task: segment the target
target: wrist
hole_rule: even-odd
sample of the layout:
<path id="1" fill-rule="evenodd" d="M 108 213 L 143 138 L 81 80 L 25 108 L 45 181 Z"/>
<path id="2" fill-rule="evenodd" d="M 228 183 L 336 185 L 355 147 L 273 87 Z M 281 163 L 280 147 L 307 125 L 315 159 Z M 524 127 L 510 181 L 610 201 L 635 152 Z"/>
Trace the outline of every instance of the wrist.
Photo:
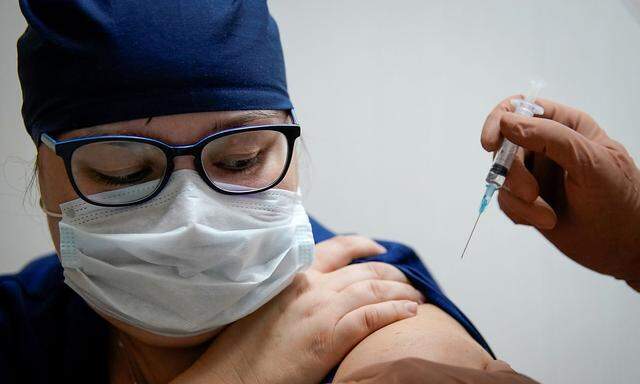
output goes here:
<path id="1" fill-rule="evenodd" d="M 245 380 L 240 373 L 234 370 L 220 369 L 219 371 L 216 366 L 215 372 L 211 369 L 190 368 L 171 381 L 170 384 L 239 384 L 248 384 L 246 383 L 254 384 L 254 381 Z"/>
<path id="2" fill-rule="evenodd" d="M 222 353 L 210 351 L 207 352 L 189 368 L 171 381 L 171 384 L 260 384 L 258 377 L 250 366 L 247 359 L 242 356 L 237 356 L 238 352 L 236 349 L 235 353 Z"/>

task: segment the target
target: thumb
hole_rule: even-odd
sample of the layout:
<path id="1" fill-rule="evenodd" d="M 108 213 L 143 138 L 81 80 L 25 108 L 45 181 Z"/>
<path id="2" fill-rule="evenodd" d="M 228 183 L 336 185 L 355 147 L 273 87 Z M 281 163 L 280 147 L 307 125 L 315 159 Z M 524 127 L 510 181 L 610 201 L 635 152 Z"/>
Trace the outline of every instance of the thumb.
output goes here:
<path id="1" fill-rule="evenodd" d="M 556 121 L 542 118 L 528 117 L 513 113 L 505 113 L 502 117 L 500 123 L 500 129 L 503 136 L 514 143 L 524 148 L 547 156 L 567 171 L 570 177 L 577 181 L 582 180 L 588 175 L 584 173 L 595 166 L 597 154 L 594 143 L 574 130 Z"/>

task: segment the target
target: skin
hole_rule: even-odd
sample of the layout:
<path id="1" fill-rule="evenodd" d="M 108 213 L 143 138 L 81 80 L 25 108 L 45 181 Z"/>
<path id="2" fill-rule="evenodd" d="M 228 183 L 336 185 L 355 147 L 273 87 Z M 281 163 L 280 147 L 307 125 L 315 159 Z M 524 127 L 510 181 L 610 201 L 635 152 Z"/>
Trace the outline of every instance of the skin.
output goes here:
<path id="1" fill-rule="evenodd" d="M 400 383 L 428 383 L 451 384 L 539 384 L 535 381 L 517 373 L 505 362 L 498 360 L 491 361 L 483 371 L 436 363 L 427 360 L 416 358 L 404 358 L 390 362 L 375 364 L 366 368 L 358 371 L 340 381 L 341 384 L 377 384 Z"/>
<path id="2" fill-rule="evenodd" d="M 544 115 L 529 118 L 514 113 L 510 100 L 522 96 L 512 96 L 499 103 L 488 116 L 482 129 L 481 144 L 488 151 L 498 151 L 504 137 L 521 147 L 498 197 L 501 209 L 514 223 L 533 226 L 566 255 L 587 268 L 625 280 L 633 289 L 640 290 L 640 171 L 627 151 L 621 144 L 609 138 L 591 116 L 579 110 L 548 100 L 539 99 L 535 102 L 544 108 Z M 373 334 L 358 345 L 342 364 L 338 382 L 357 384 L 416 383 L 536 383 L 530 379 L 513 371 L 505 362 L 491 361 L 483 371 L 461 368 L 462 364 L 434 364 L 433 361 L 445 360 L 446 356 L 429 359 L 410 357 L 412 353 L 402 350 L 431 343 L 438 344 L 438 348 L 428 348 L 430 353 L 439 352 L 447 342 L 439 340 L 448 330 L 436 331 L 430 327 L 432 335 L 419 334 L 408 337 L 400 330 L 387 343 L 398 345 L 381 355 L 383 361 L 368 365 L 371 361 L 366 352 L 356 354 L 359 350 L 366 349 L 369 342 L 391 329 L 410 323 L 434 322 L 443 315 L 420 316 L 394 323 Z M 362 368 L 343 375 L 343 366 L 357 360 Z M 458 348 L 459 343 L 453 342 L 453 348 Z M 405 355 L 398 359 L 396 354 Z"/>
<path id="3" fill-rule="evenodd" d="M 353 312 L 341 317 L 360 325 L 367 316 L 375 323 L 352 344 L 334 345 L 334 349 L 322 350 L 321 364 L 308 364 L 309 371 L 301 370 L 298 382 L 307 382 L 309 377 L 317 377 L 316 382 L 333 366 L 342 361 L 338 371 L 338 379 L 370 364 L 407 357 L 417 357 L 441 363 L 483 370 L 491 360 L 490 356 L 475 342 L 457 322 L 433 305 L 423 304 L 407 312 L 403 303 L 407 300 L 422 302 L 421 294 L 411 288 L 403 274 L 395 268 L 385 264 L 374 268 L 366 265 L 347 266 L 353 258 L 373 255 L 384 251 L 378 244 L 366 238 L 351 236 L 332 239 L 317 246 L 316 261 L 310 270 L 298 276 L 290 287 L 258 311 L 224 329 L 186 338 L 167 337 L 153 334 L 121 322 L 99 312 L 112 326 L 110 368 L 111 382 L 129 382 L 127 359 L 133 359 L 148 382 L 222 382 L 250 382 L 257 377 L 262 378 L 284 371 L 270 360 L 256 362 L 240 369 L 229 350 L 253 349 L 258 344 L 277 355 L 291 353 L 292 360 L 303 354 L 260 339 L 260 325 L 271 321 L 288 336 L 292 326 L 300 323 L 294 319 L 290 325 L 281 319 L 287 314 L 280 309 L 304 305 L 307 296 L 316 300 L 304 308 L 330 308 L 330 303 L 319 304 L 322 298 L 311 294 L 288 298 L 291 291 L 304 292 L 309 285 L 318 293 L 320 288 L 362 275 L 361 279 L 381 280 L 375 301 L 387 307 L 375 307 L 361 318 L 365 311 Z M 287 121 L 288 117 L 281 111 L 224 111 L 165 116 L 120 122 L 66 132 L 56 137 L 63 139 L 100 134 L 123 134 L 150 137 L 171 144 L 191 144 L 219 129 L 246 125 L 275 124 Z M 44 208 L 59 214 L 59 204 L 78 198 L 67 177 L 63 160 L 42 144 L 38 149 L 39 167 L 38 179 Z M 288 173 L 277 188 L 296 190 L 298 186 L 298 162 L 294 159 Z M 59 253 L 59 218 L 48 217 L 48 224 L 55 247 Z M 194 169 L 193 158 L 187 156 L 175 158 L 175 169 Z M 305 327 L 299 339 L 302 351 L 311 347 L 304 344 Z M 278 378 L 285 382 L 296 375 L 293 371 L 290 376 Z M 345 268 L 352 268 L 351 272 L 336 276 Z M 118 340 L 125 346 L 125 350 L 117 347 Z M 258 332 L 257 338 L 250 338 L 251 332 Z M 359 297 L 361 291 L 354 291 L 354 297 Z M 319 311 L 320 320 L 327 316 Z M 223 377 L 225 372 L 232 372 L 228 377 Z M 348 331 L 348 336 L 358 332 Z"/>
<path id="4" fill-rule="evenodd" d="M 65 132 L 57 137 L 61 140 L 100 134 L 123 134 L 150 137 L 172 144 L 190 144 L 216 130 L 245 124 L 269 124 L 282 123 L 286 118 L 284 113 L 274 111 L 249 115 L 239 112 L 225 111 L 219 112 L 186 114 L 179 116 L 163 116 L 150 119 L 139 119 Z M 133 352 L 140 361 L 152 356 L 155 362 L 152 367 L 142 363 L 149 376 L 159 376 L 163 378 L 171 378 L 188 368 L 203 351 L 203 343 L 212 339 L 220 330 L 186 338 L 171 338 L 158 335 L 142 330 L 100 313 L 114 327 L 113 338 L 127 338 L 133 348 Z M 63 160 L 42 144 L 38 150 L 38 180 L 44 207 L 51 212 L 60 213 L 59 204 L 78 198 L 67 176 Z M 297 188 L 297 168 L 293 165 L 287 175 L 277 188 L 293 190 Z M 57 252 L 59 253 L 59 218 L 47 216 L 50 233 Z M 195 169 L 192 158 L 180 157 L 175 159 L 175 170 L 184 169 Z"/>
<path id="5" fill-rule="evenodd" d="M 625 281 L 633 288 L 640 292 L 640 180 L 640 171 L 623 145 L 610 138 L 592 117 L 583 111 L 548 100 L 540 99 L 535 101 L 544 108 L 544 114 L 536 117 L 527 117 L 515 114 L 509 100 L 519 96 L 513 96 L 499 103 L 487 118 L 482 130 L 481 143 L 488 152 L 498 150 L 503 136 L 521 147 L 498 197 L 499 206 L 514 223 L 533 226 L 564 254 L 587 268 Z"/>
<path id="6" fill-rule="evenodd" d="M 434 305 L 424 304 L 419 307 L 417 316 L 396 322 L 370 335 L 351 351 L 341 364 L 336 374 L 336 381 L 341 381 L 344 377 L 373 364 L 385 363 L 409 357 L 462 367 L 476 369 L 485 369 L 492 359 L 453 318 Z"/>

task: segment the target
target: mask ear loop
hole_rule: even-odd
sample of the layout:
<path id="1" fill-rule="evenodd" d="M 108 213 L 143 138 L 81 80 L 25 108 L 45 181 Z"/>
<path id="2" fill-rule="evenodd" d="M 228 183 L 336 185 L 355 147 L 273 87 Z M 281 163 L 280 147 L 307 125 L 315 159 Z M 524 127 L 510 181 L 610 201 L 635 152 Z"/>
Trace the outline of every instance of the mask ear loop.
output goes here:
<path id="1" fill-rule="evenodd" d="M 39 198 L 39 205 L 41 210 L 48 216 L 56 218 L 61 218 L 64 216 L 60 213 L 57 213 L 49 211 L 44 207 L 44 204 L 42 198 Z"/>

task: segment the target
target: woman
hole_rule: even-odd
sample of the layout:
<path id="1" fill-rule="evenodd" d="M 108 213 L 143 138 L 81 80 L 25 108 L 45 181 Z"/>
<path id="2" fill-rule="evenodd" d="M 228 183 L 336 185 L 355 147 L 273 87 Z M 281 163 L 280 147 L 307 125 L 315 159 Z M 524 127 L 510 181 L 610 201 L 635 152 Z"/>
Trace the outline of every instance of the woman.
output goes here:
<path id="1" fill-rule="evenodd" d="M 307 216 L 299 197 L 297 140 L 301 132 L 286 90 L 283 59 L 276 26 L 263 1 L 210 1 L 206 2 L 138 1 L 134 4 L 96 0 L 59 3 L 22 0 L 20 6 L 30 26 L 17 43 L 25 125 L 37 148 L 41 205 L 47 216 L 56 254 L 32 262 L 20 273 L 0 279 L 1 377 L 8 382 L 108 381 L 113 383 L 316 382 L 340 378 L 371 363 L 411 356 L 472 369 L 484 369 L 492 359 L 490 349 L 468 319 L 447 299 L 412 250 L 397 243 L 373 241 L 359 236 L 338 237 Z"/>

